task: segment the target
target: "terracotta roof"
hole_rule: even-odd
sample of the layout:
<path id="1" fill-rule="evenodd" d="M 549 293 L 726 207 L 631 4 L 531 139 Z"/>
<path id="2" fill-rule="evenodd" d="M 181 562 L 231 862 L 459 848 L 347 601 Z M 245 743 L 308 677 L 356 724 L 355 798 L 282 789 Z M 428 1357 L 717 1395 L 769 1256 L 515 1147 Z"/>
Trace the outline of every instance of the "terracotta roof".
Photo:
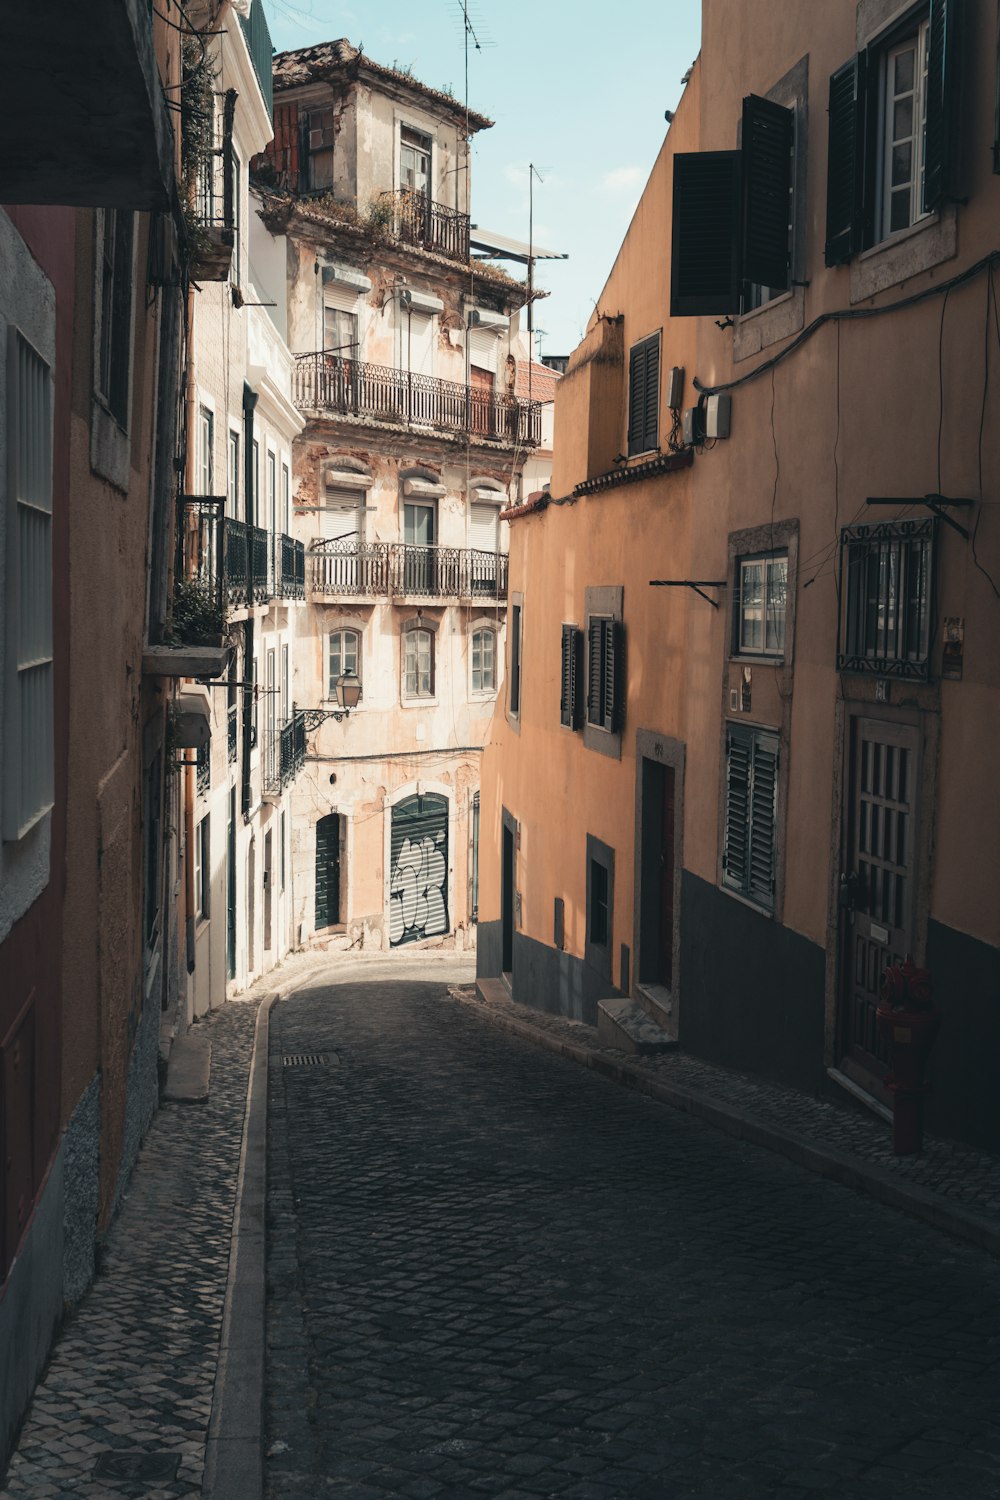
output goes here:
<path id="1" fill-rule="evenodd" d="M 370 75 L 392 81 L 435 101 L 459 117 L 463 123 L 467 115 L 464 104 L 454 96 L 429 87 L 406 72 L 379 64 L 352 45 L 346 37 L 337 40 L 277 53 L 273 60 L 273 80 L 276 91 L 334 77 L 348 69 L 367 71 Z M 493 120 L 472 110 L 467 113 L 471 132 L 492 127 Z"/>
<path id="2" fill-rule="evenodd" d="M 515 388 L 515 395 L 520 399 L 528 399 L 530 370 L 531 399 L 544 403 L 554 401 L 556 387 L 561 377 L 560 373 L 536 361 L 518 361 Z"/>

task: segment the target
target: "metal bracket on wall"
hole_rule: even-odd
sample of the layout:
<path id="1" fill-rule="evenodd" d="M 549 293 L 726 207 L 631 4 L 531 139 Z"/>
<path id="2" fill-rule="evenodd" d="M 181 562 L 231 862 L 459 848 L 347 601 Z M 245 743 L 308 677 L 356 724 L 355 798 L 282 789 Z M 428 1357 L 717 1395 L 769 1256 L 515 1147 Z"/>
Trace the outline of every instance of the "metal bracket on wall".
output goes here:
<path id="1" fill-rule="evenodd" d="M 349 710 L 333 709 L 315 709 L 297 709 L 296 711 L 303 717 L 306 731 L 311 732 L 318 728 L 324 721 L 332 718 L 339 723 L 348 716 Z"/>
<path id="2" fill-rule="evenodd" d="M 656 587 L 686 587 L 691 589 L 712 605 L 712 607 L 718 609 L 720 602 L 703 591 L 707 588 L 722 589 L 727 586 L 727 580 L 650 580 L 648 585 Z"/>
<path id="3" fill-rule="evenodd" d="M 970 537 L 968 529 L 946 513 L 942 507 L 971 507 L 975 502 L 970 499 L 960 499 L 950 498 L 938 493 L 930 493 L 921 497 L 868 497 L 865 502 L 869 506 L 892 506 L 897 507 L 918 505 L 926 507 L 937 517 L 968 541 Z"/>

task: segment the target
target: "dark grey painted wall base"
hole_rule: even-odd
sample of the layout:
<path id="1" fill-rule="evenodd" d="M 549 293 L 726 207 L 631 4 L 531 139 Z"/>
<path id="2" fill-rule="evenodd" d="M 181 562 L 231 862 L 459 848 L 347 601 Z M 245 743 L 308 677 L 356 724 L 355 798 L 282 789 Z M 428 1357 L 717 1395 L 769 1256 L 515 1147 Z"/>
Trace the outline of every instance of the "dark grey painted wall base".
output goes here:
<path id="1" fill-rule="evenodd" d="M 597 1026 L 597 1001 L 622 993 L 581 959 L 515 932 L 513 946 L 512 996 L 518 1003 Z M 501 971 L 501 923 L 497 922 L 479 922 L 477 938 L 477 972 L 480 977 L 498 977 Z"/>
<path id="2" fill-rule="evenodd" d="M 967 1141 L 1000 1153 L 1000 1100 L 997 1083 L 1000 1052 L 1000 950 L 934 921 L 928 923 L 927 964 L 932 976 L 935 1000 L 945 1015 L 931 1058 L 929 1077 L 931 1088 L 926 1107 L 926 1126 L 930 1133 Z"/>
<path id="3" fill-rule="evenodd" d="M 722 1065 L 754 1073 L 814 1092 L 822 1090 L 826 1081 L 824 1062 L 824 949 L 685 870 L 682 875 L 680 1041 L 684 1048 Z"/>

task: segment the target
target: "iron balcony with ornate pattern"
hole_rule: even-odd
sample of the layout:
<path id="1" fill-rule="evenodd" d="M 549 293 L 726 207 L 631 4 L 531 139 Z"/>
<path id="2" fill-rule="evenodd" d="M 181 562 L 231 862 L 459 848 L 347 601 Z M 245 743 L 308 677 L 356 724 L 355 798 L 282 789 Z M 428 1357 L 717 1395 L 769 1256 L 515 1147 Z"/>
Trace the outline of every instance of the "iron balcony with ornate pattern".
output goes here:
<path id="1" fill-rule="evenodd" d="M 506 446 L 538 446 L 541 434 L 541 403 L 521 400 L 508 394 L 408 372 L 322 352 L 296 354 L 292 396 L 298 409 L 319 415 L 329 414 L 408 428 L 422 428 L 467 434 L 473 441 Z"/>
<path id="2" fill-rule="evenodd" d="M 401 242 L 443 255 L 467 264 L 470 253 L 470 216 L 454 208 L 435 202 L 424 194 L 404 189 L 380 194 L 377 202 L 392 212 L 392 229 L 394 238 Z"/>
<path id="3" fill-rule="evenodd" d="M 305 599 L 305 544 L 282 533 L 275 533 L 224 514 L 225 497 L 183 496 L 181 502 L 177 579 L 198 583 L 205 590 L 206 600 L 215 606 L 221 616 L 227 608 L 266 603 L 273 598 Z"/>
<path id="4" fill-rule="evenodd" d="M 316 542 L 308 551 L 310 596 L 332 600 L 389 598 L 403 602 L 413 599 L 441 599 L 506 601 L 508 586 L 508 557 L 506 553 L 438 546 L 421 546 L 404 543 L 359 543 L 350 538 Z"/>

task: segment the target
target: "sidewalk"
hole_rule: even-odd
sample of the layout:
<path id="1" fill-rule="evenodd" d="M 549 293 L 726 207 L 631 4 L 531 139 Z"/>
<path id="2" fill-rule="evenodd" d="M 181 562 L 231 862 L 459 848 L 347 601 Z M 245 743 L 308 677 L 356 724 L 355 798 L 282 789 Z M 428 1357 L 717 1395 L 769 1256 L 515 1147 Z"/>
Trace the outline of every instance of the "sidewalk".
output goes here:
<path id="1" fill-rule="evenodd" d="M 675 1050 L 639 1058 L 600 1044 L 595 1028 L 514 1003 L 499 981 L 482 980 L 475 986 L 452 986 L 453 999 L 479 1012 L 486 1020 L 741 1138 L 775 1151 L 809 1169 L 1000 1255 L 1000 1158 L 956 1143 L 926 1137 L 921 1156 L 900 1158 L 892 1155 L 889 1124 L 848 1101 L 815 1098 L 792 1089 L 717 1067 Z"/>

